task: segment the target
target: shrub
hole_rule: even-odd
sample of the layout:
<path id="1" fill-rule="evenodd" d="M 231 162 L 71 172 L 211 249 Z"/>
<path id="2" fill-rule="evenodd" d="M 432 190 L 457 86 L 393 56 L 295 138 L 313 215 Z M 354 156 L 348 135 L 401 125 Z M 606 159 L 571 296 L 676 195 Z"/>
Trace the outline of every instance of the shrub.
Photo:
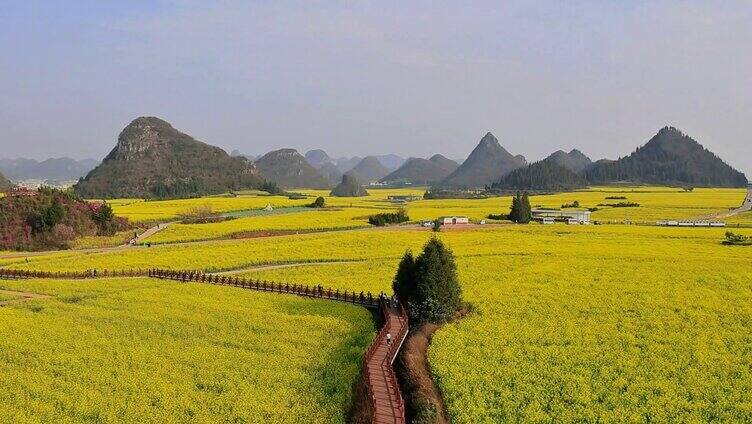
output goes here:
<path id="1" fill-rule="evenodd" d="M 602 207 L 612 207 L 616 208 L 635 207 L 639 207 L 640 205 L 639 203 L 633 202 L 623 202 L 625 201 L 617 203 L 612 204 L 608 204 L 602 203 L 597 205 L 597 206 Z"/>
<path id="2" fill-rule="evenodd" d="M 747 246 L 752 245 L 752 237 L 745 236 L 740 234 L 736 234 L 728 230 L 725 235 L 725 239 L 722 244 L 729 245 L 734 245 Z"/>
<path id="3" fill-rule="evenodd" d="M 403 209 L 401 209 L 395 213 L 381 213 L 369 216 L 369 224 L 376 226 L 383 226 L 391 224 L 396 224 L 403 223 L 409 221 L 409 217 Z"/>
<path id="4" fill-rule="evenodd" d="M 575 200 L 575 201 L 571 203 L 564 204 L 560 207 L 563 209 L 568 208 L 579 208 L 580 206 L 580 205 L 579 201 Z"/>
<path id="5" fill-rule="evenodd" d="M 324 197 L 318 196 L 315 201 L 309 205 L 308 206 L 308 207 L 315 208 L 324 208 L 325 206 L 325 201 Z"/>
<path id="6" fill-rule="evenodd" d="M 625 196 L 609 196 L 604 198 L 607 200 L 627 200 L 627 197 Z"/>

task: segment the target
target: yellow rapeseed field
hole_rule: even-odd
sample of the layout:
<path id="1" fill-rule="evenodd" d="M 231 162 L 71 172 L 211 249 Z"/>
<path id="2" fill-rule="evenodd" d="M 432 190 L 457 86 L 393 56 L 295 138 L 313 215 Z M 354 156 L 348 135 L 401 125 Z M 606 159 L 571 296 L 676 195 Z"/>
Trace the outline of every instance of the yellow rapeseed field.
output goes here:
<path id="1" fill-rule="evenodd" d="M 241 195 L 236 197 L 208 197 L 189 199 L 154 201 L 147 201 L 130 199 L 123 201 L 108 201 L 113 207 L 114 214 L 127 218 L 133 222 L 158 221 L 167 221 L 176 219 L 180 214 L 185 213 L 194 208 L 207 206 L 216 212 L 227 212 L 251 209 L 261 209 L 268 205 L 276 208 L 283 207 L 302 206 L 312 202 L 308 199 L 292 200 L 282 196 Z"/>
<path id="2" fill-rule="evenodd" d="M 435 335 L 429 353 L 431 369 L 442 390 L 452 421 L 459 423 L 536 422 L 751 422 L 752 414 L 752 248 L 723 246 L 724 228 L 671 228 L 619 225 L 585 226 L 508 224 L 437 233 L 455 253 L 464 296 L 473 311 L 461 321 L 447 325 Z M 391 292 L 391 279 L 406 248 L 416 252 L 435 233 L 415 227 L 349 230 L 240 240 L 184 241 L 228 237 L 239 231 L 336 228 L 344 222 L 362 222 L 371 211 L 392 209 L 387 190 L 372 191 L 371 197 L 327 200 L 329 204 L 340 202 L 341 211 L 315 211 L 243 218 L 216 224 L 176 226 L 154 236 L 176 243 L 103 252 L 58 252 L 36 256 L 0 255 L 0 267 L 54 271 L 115 270 L 159 268 L 217 271 L 240 270 L 234 275 L 284 282 L 317 285 L 352 291 Z M 145 357 L 140 339 L 118 325 L 135 310 L 166 328 L 152 343 L 162 343 L 179 364 L 192 364 L 196 357 L 183 358 L 168 336 L 190 334 L 189 327 L 231 338 L 238 326 L 251 325 L 275 346 L 278 328 L 294 337 L 270 354 L 231 339 L 220 346 L 231 346 L 257 360 L 274 360 L 278 351 L 310 351 L 305 333 L 319 339 L 321 333 L 299 322 L 266 327 L 262 317 L 247 311 L 260 309 L 288 314 L 302 310 L 318 319 L 338 319 L 340 311 L 320 312 L 290 304 L 279 307 L 274 295 L 210 286 L 206 294 L 194 285 L 134 279 L 61 283 L 26 281 L 0 284 L 52 294 L 55 298 L 15 304 L 12 308 L 30 316 L 14 328 L 31 326 L 26 337 L 60 337 L 56 344 L 77 343 L 99 348 L 96 329 L 128 334 L 131 339 L 115 338 L 122 345 L 137 341 L 133 357 Z M 579 192 L 532 197 L 533 205 L 556 207 L 578 200 L 583 208 L 619 201 L 605 197 L 623 197 L 642 206 L 635 208 L 600 207 L 592 219 L 646 221 L 693 218 L 721 212 L 740 205 L 744 190 L 696 189 L 691 192 L 666 187 L 601 187 Z M 283 381 L 268 390 L 301 399 L 300 409 L 273 396 L 262 403 L 234 407 L 223 399 L 221 409 L 205 411 L 207 419 L 225 421 L 240 411 L 274 411 L 264 421 L 311 416 L 318 420 L 339 420 L 350 398 L 338 396 L 321 412 L 312 411 L 297 394 L 309 390 L 314 397 L 335 389 Z M 406 205 L 413 221 L 456 213 L 479 220 L 491 213 L 507 213 L 509 197 L 473 200 L 420 200 Z M 100 291 L 108 293 L 121 290 L 103 305 L 95 303 L 85 314 L 88 328 L 73 327 L 81 337 L 52 331 L 72 322 L 63 312 L 89 304 L 70 290 L 90 291 L 94 303 Z M 201 389 L 192 404 L 182 397 L 152 415 L 158 420 L 187 405 L 210 404 Z M 33 325 L 36 304 L 45 305 L 41 312 L 57 310 L 47 304 L 65 309 L 52 320 Z M 89 414 L 87 398 L 103 400 L 90 393 L 68 400 L 76 414 Z M 226 320 L 208 325 L 187 317 L 203 308 Z M 372 328 L 339 333 L 340 341 L 357 333 L 360 341 L 372 336 Z M 240 385 L 230 396 L 260 392 L 258 388 Z M 296 363 L 306 371 L 321 369 L 323 365 Z M 8 394 L 23 393 L 18 378 Z M 362 354 L 354 342 L 347 345 L 351 355 Z M 238 382 L 238 372 L 232 369 L 227 379 Z M 288 376 L 306 381 L 310 372 Z M 134 393 L 134 409 L 145 403 Z M 281 264 L 294 264 L 284 268 L 255 268 Z M 157 370 L 154 385 L 166 378 Z M 752 237 L 752 229 L 733 230 Z M 305 388 L 289 395 L 288 386 Z M 24 347 L 14 332 L 7 336 Z M 58 410 L 43 418 L 61 418 Z M 744 222 L 748 213 L 729 220 Z M 259 416 L 243 415 L 242 419 L 256 421 Z M 106 380 L 89 380 L 94 388 Z M 217 362 L 217 369 L 230 366 L 228 362 Z M 245 209 L 228 203 L 232 211 Z"/>
<path id="3" fill-rule="evenodd" d="M 166 229 L 155 234 L 146 240 L 152 243 L 169 243 L 226 238 L 248 233 L 261 232 L 290 231 L 307 231 L 352 228 L 368 227 L 368 216 L 377 212 L 371 209 L 359 208 L 326 208 L 324 209 L 310 209 L 293 213 L 275 214 L 259 216 L 253 216 L 215 223 L 189 224 L 174 224 Z"/>
<path id="4" fill-rule="evenodd" d="M 473 304 L 473 314 L 437 332 L 430 350 L 430 363 L 443 392 L 454 423 L 497 422 L 749 422 L 752 418 L 752 374 L 748 373 L 752 362 L 752 249 L 721 246 L 723 230 L 634 227 L 509 227 L 505 229 L 440 233 L 440 237 L 455 250 L 464 297 Z M 245 273 L 249 276 L 283 282 L 320 283 L 342 289 L 388 290 L 397 260 L 375 259 L 363 262 L 314 265 Z M 413 232 L 393 238 L 403 248 L 414 247 Z"/>
<path id="5" fill-rule="evenodd" d="M 344 423 L 364 351 L 375 334 L 369 312 L 351 305 L 193 283 L 180 283 L 142 278 L 83 281 L 30 280 L 26 281 L 0 281 L 0 288 L 45 293 L 52 297 L 27 301 L 0 308 L 0 408 L 3 422 L 149 422 Z"/>

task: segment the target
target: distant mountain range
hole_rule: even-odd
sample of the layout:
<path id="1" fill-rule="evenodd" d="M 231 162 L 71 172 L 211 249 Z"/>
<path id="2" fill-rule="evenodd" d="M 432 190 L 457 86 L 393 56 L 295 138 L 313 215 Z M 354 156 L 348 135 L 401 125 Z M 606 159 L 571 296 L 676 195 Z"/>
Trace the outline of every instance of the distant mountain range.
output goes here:
<path id="1" fill-rule="evenodd" d="M 20 158 L 14 159 L 0 159 L 0 170 L 9 178 L 16 181 L 27 180 L 68 181 L 78 180 L 79 178 L 84 176 L 95 167 L 97 166 L 98 161 L 92 159 L 76 160 L 66 157 L 61 158 L 53 158 L 42 161 L 31 159 Z"/>
<path id="2" fill-rule="evenodd" d="M 598 184 L 618 183 L 678 185 L 707 187 L 744 187 L 747 182 L 746 177 L 676 128 L 666 127 L 630 155 L 614 161 L 603 159 L 594 162 L 579 150 L 557 151 L 541 161 L 529 164 L 523 156 L 509 153 L 492 133 L 487 133 L 461 165 L 437 153 L 429 158 L 412 158 L 405 160 L 394 154 L 336 159 L 319 149 L 307 151 L 305 157 L 292 148 L 276 150 L 250 161 L 237 150 L 228 155 L 224 150 L 201 142 L 173 128 L 169 123 L 155 117 L 141 117 L 130 123 L 120 134 L 115 147 L 100 165 L 91 170 L 73 189 L 84 197 L 179 197 L 218 193 L 246 188 L 275 188 L 265 183 L 269 181 L 282 188 L 329 188 L 346 182 L 347 191 L 356 192 L 352 186 L 374 182 L 422 185 L 443 189 L 480 189 L 560 191 Z M 72 180 L 96 162 L 59 158 L 40 162 L 20 159 L 0 161 L 0 170 L 12 179 Z M 8 188 L 9 181 L 0 174 L 0 188 Z"/>
<path id="3" fill-rule="evenodd" d="M 220 148 L 203 143 L 175 129 L 166 121 L 153 117 L 140 117 L 131 122 L 120 134 L 115 147 L 100 164 L 74 186 L 74 190 L 83 197 L 92 198 L 134 197 L 141 198 L 185 197 L 220 193 L 232 190 L 263 187 L 264 181 L 253 164 L 243 157 L 232 157 Z"/>
<path id="4" fill-rule="evenodd" d="M 734 169 L 690 137 L 673 127 L 664 127 L 643 146 L 638 148 L 631 155 L 615 160 L 601 160 L 594 162 L 578 150 L 573 150 L 568 153 L 558 151 L 541 161 L 514 171 L 502 177 L 491 186 L 495 189 L 510 190 L 563 191 L 586 187 L 590 185 L 616 183 L 674 185 L 708 187 L 744 187 L 748 181 L 744 174 Z"/>
<path id="5" fill-rule="evenodd" d="M 443 180 L 459 167 L 458 163 L 447 158 L 439 154 L 437 154 L 428 159 L 420 158 L 409 158 L 401 167 L 384 177 L 381 181 L 388 183 L 407 183 L 415 185 L 431 185 Z"/>

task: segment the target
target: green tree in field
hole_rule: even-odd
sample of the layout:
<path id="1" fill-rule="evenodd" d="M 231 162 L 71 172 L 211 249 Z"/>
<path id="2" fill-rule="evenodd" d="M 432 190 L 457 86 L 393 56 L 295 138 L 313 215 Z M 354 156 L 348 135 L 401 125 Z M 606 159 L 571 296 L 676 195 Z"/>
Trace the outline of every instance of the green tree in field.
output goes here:
<path id="1" fill-rule="evenodd" d="M 400 300 L 406 300 L 412 298 L 416 287 L 415 268 L 415 259 L 411 250 L 407 250 L 399 264 L 398 269 L 393 281 L 393 290 L 394 292 Z"/>
<path id="2" fill-rule="evenodd" d="M 521 206 L 522 214 L 521 218 L 520 223 L 527 224 L 532 220 L 532 209 L 530 203 L 529 197 L 527 192 L 524 192 L 521 199 Z"/>
<path id="3" fill-rule="evenodd" d="M 511 221 L 521 224 L 528 224 L 532 219 L 532 214 L 529 199 L 527 192 L 523 194 L 518 191 L 512 201 L 512 205 L 508 216 Z"/>
<path id="4" fill-rule="evenodd" d="M 403 258 L 394 281 L 394 289 L 402 303 L 407 305 L 411 319 L 419 323 L 433 322 L 438 323 L 447 321 L 461 306 L 461 291 L 458 280 L 456 266 L 452 252 L 437 238 L 433 237 L 425 245 L 423 251 L 417 258 L 413 259 L 412 253 L 408 251 Z"/>

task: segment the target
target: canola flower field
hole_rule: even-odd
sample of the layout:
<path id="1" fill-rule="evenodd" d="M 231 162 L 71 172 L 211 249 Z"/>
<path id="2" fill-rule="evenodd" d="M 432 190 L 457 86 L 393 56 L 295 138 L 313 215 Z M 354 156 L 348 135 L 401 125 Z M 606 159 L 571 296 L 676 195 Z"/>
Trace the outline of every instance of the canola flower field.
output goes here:
<path id="1" fill-rule="evenodd" d="M 344 423 L 352 397 L 351 388 L 360 371 L 362 355 L 376 333 L 368 311 L 351 305 L 280 295 L 273 295 L 226 287 L 135 278 L 82 281 L 31 280 L 25 281 L 0 281 L 0 288 L 45 293 L 52 297 L 0 306 L 0 409 L 6 422 L 281 422 Z"/>
<path id="2" fill-rule="evenodd" d="M 595 231 L 564 227 L 557 229 L 508 229 L 493 239 L 501 248 L 493 252 L 484 242 L 474 246 L 467 239 L 469 233 L 480 239 L 492 234 L 459 232 L 440 234 L 456 253 L 464 297 L 473 304 L 474 312 L 460 322 L 443 328 L 435 335 L 429 353 L 430 364 L 443 393 L 453 422 L 749 422 L 752 418 L 752 298 L 752 251 L 720 246 L 721 231 L 679 231 L 672 229 L 636 227 L 614 227 L 615 231 Z M 388 281 L 395 271 L 395 262 L 376 260 L 351 264 L 326 264 L 247 273 L 260 279 L 311 282 L 324 279 L 339 288 L 366 287 L 371 290 L 388 290 Z"/>
<path id="3" fill-rule="evenodd" d="M 430 366 L 454 423 L 535 422 L 751 422 L 752 413 L 752 248 L 721 246 L 726 228 L 669 228 L 627 225 L 581 226 L 508 224 L 443 231 L 437 234 L 455 252 L 464 298 L 473 305 L 470 315 L 437 331 L 429 351 Z M 6 355 L 4 337 L 20 345 L 0 373 L 0 405 L 20 421 L 111 420 L 146 413 L 155 420 L 182 421 L 187 413 L 197 421 L 342 422 L 350 400 L 350 390 L 362 355 L 374 331 L 369 314 L 360 308 L 222 287 L 136 279 L 105 279 L 88 281 L 0 281 L 1 288 L 50 294 L 52 298 L 22 302 L 0 309 L 0 317 L 14 323 L 0 334 L 0 355 Z M 120 270 L 158 268 L 215 272 L 233 270 L 233 275 L 353 291 L 389 292 L 399 259 L 407 248 L 417 252 L 434 233 L 414 226 L 372 229 L 351 229 L 342 223 L 364 223 L 368 214 L 396 208 L 386 198 L 395 192 L 383 189 L 359 199 L 326 199 L 332 210 L 249 217 L 214 224 L 174 225 L 153 237 L 154 246 L 113 250 L 55 252 L 39 255 L 0 253 L 0 267 L 49 271 Z M 582 207 L 592 207 L 618 196 L 641 204 L 637 208 L 600 208 L 592 218 L 622 222 L 627 209 L 631 221 L 694 218 L 738 207 L 744 197 L 744 190 L 607 187 L 531 198 L 531 204 L 554 208 L 578 200 Z M 509 198 L 500 197 L 474 200 L 420 200 L 406 205 L 412 221 L 447 215 L 466 215 L 477 221 L 492 213 L 507 213 Z M 180 364 L 174 376 L 146 361 L 103 368 L 119 376 L 128 371 L 153 383 L 158 402 L 127 378 L 116 387 L 97 372 L 114 358 L 146 358 L 147 352 L 160 352 L 163 369 L 167 360 Z M 98 354 L 68 369 L 53 348 L 41 341 L 52 337 L 56 345 L 78 344 Z M 128 393 L 129 405 L 98 405 L 107 397 L 81 387 L 71 388 L 74 373 L 83 373 L 89 386 Z M 301 230 L 301 234 L 249 239 L 225 239 L 240 231 Z M 198 359 L 209 360 L 213 371 L 221 370 L 228 384 L 194 379 L 211 373 Z M 260 367 L 233 368 L 226 358 L 273 362 Z M 170 208 L 176 216 L 186 208 L 219 197 L 178 201 Z M 280 352 L 297 356 L 290 373 L 276 362 Z M 32 368 L 37 391 L 28 389 L 21 374 Z M 113 333 L 118 346 L 103 347 L 100 332 Z M 308 356 L 312 349 L 326 351 L 336 364 Z M 186 395 L 160 385 L 176 377 Z M 328 340 L 316 329 L 332 325 L 336 340 Z M 227 202 L 226 210 L 247 210 L 249 205 Z M 160 202 L 135 202 L 158 213 Z M 44 358 L 36 368 L 18 357 Z M 253 385 L 273 375 L 279 376 L 262 389 Z M 10 328 L 27 328 L 28 343 Z M 272 311 L 280 314 L 275 325 L 263 317 Z M 35 415 L 24 415 L 22 404 L 34 405 Z M 335 393 L 330 402 L 315 406 L 325 394 Z M 67 360 L 74 354 L 64 349 L 58 354 Z M 423 190 L 409 189 L 398 194 L 420 194 Z M 752 237 L 752 229 L 733 230 Z M 48 406 L 63 401 L 63 411 Z M 203 340 L 195 349 L 187 340 Z M 304 226 L 324 232 L 304 233 Z M 63 373 L 62 381 L 48 378 Z M 312 197 L 326 192 L 306 191 Z M 748 213 L 732 219 L 746 220 Z"/>
<path id="4" fill-rule="evenodd" d="M 130 199 L 117 200 L 113 202 L 115 212 L 136 222 L 170 221 L 193 208 L 204 206 L 221 213 L 254 210 L 259 210 L 268 205 L 278 208 L 299 207 L 312 202 L 315 197 L 324 196 L 327 205 L 326 209 L 311 211 L 296 210 L 292 213 L 250 216 L 222 222 L 198 224 L 176 224 L 144 240 L 153 244 L 186 242 L 230 238 L 262 232 L 319 231 L 366 227 L 368 216 L 376 213 L 392 211 L 404 206 L 412 222 L 433 220 L 440 216 L 453 215 L 467 216 L 477 223 L 492 214 L 506 214 L 512 199 L 507 196 L 478 199 L 443 199 L 412 201 L 403 206 L 390 202 L 387 197 L 397 195 L 423 195 L 425 188 L 395 189 L 371 188 L 369 196 L 357 198 L 332 198 L 325 190 L 300 190 L 308 199 L 292 200 L 282 196 L 247 195 L 147 202 Z M 664 187 L 596 187 L 576 192 L 531 196 L 531 203 L 534 207 L 559 208 L 577 201 L 582 209 L 589 208 L 596 209 L 592 216 L 593 221 L 620 224 L 626 222 L 652 224 L 660 220 L 707 219 L 711 216 L 738 207 L 746 195 L 745 189 L 695 189 L 690 192 L 678 188 Z M 76 248 L 104 247 L 118 244 L 120 240 L 93 237 L 76 243 Z M 729 225 L 752 225 L 752 214 L 728 218 Z M 627 208 L 602 205 L 614 205 L 621 202 L 634 202 L 640 206 Z"/>
<path id="5" fill-rule="evenodd" d="M 368 216 L 376 212 L 370 209 L 360 208 L 343 208 L 309 209 L 292 213 L 253 216 L 214 223 L 188 224 L 175 223 L 166 229 L 155 234 L 147 239 L 151 243 L 173 243 L 228 238 L 262 232 L 310 231 L 368 227 Z"/>

